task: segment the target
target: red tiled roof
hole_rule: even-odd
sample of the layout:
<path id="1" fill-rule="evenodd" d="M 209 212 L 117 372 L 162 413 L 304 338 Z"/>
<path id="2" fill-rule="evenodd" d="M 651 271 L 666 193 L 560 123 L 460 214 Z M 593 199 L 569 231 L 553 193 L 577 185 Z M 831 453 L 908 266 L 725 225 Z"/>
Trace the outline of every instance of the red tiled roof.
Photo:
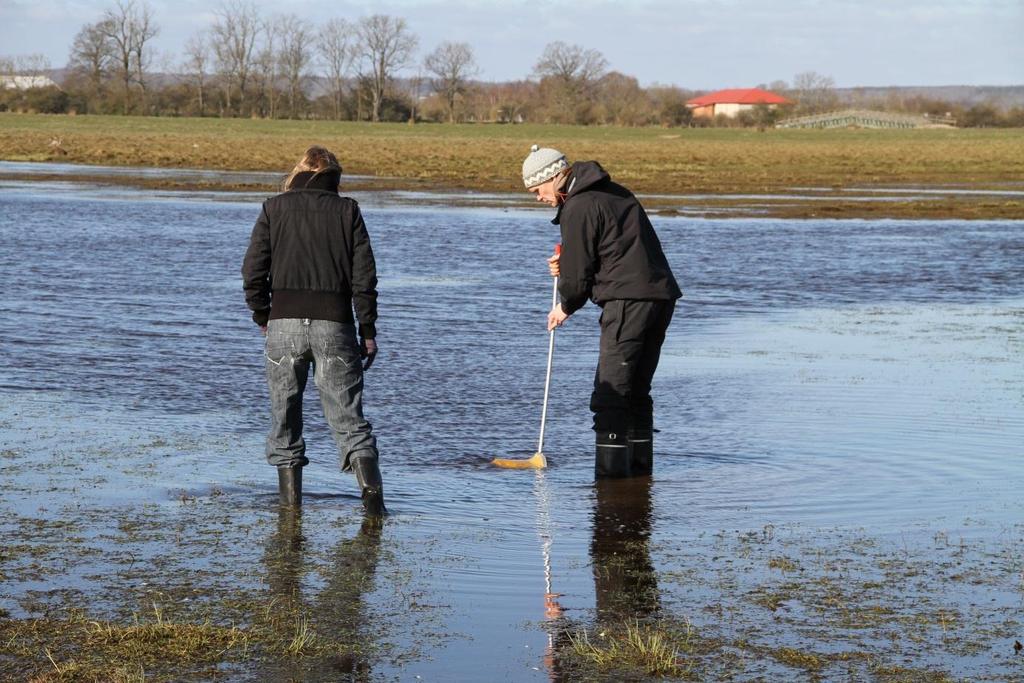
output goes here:
<path id="1" fill-rule="evenodd" d="M 689 100 L 686 104 L 697 106 L 705 106 L 715 104 L 791 104 L 790 100 L 770 92 L 755 88 L 748 89 L 728 89 L 719 91 Z"/>

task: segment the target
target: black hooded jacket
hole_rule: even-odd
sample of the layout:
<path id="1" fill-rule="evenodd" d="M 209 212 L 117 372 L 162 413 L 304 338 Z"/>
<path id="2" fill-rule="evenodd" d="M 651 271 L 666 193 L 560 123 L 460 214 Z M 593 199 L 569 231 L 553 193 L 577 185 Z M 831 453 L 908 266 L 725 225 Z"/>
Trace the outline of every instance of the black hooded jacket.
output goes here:
<path id="1" fill-rule="evenodd" d="M 264 323 L 266 319 L 305 318 L 353 323 L 353 302 L 361 336 L 366 339 L 376 338 L 377 300 L 375 262 L 368 235 L 357 201 L 337 194 L 338 173 L 298 174 L 295 180 L 301 189 L 293 189 L 267 200 L 254 227 L 242 267 L 243 283 L 247 305 L 254 311 L 254 320 Z"/>
<path id="2" fill-rule="evenodd" d="M 573 163 L 567 186 L 567 195 L 552 223 L 560 225 L 562 242 L 559 290 L 564 311 L 570 315 L 583 306 L 589 298 L 602 307 L 608 301 L 621 299 L 654 301 L 678 299 L 682 294 L 675 280 L 656 234 L 641 204 L 629 190 L 611 180 L 609 174 L 595 161 Z"/>

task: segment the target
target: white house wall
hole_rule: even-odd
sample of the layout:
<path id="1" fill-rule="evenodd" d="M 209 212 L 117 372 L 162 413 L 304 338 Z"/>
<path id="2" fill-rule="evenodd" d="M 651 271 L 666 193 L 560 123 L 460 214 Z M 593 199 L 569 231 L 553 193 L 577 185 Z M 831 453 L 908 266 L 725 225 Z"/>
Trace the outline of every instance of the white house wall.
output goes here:
<path id="1" fill-rule="evenodd" d="M 757 105 L 752 104 L 724 103 L 714 104 L 714 111 L 715 115 L 723 115 L 732 118 L 738 116 L 741 112 L 755 109 Z M 771 109 L 775 109 L 778 105 L 772 104 L 766 105 Z"/>
<path id="2" fill-rule="evenodd" d="M 723 115 L 731 118 L 737 116 L 741 110 L 742 105 L 733 103 L 723 103 L 715 105 L 715 115 Z"/>

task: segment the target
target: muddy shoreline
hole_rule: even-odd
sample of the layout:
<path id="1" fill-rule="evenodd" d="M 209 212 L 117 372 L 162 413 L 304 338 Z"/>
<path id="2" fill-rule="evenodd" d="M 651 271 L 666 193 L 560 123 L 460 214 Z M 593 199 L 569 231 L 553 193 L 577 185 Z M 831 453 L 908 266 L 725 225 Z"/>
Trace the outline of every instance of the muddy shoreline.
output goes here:
<path id="1" fill-rule="evenodd" d="M 983 220 L 1024 219 L 1024 191 L 1018 184 L 985 184 L 974 185 L 898 186 L 863 187 L 847 190 L 841 188 L 785 189 L 762 193 L 675 195 L 638 195 L 652 214 L 706 218 L 768 218 L 791 219 L 832 218 L 940 220 L 945 219 Z M 504 192 L 488 186 L 445 184 L 437 181 L 394 177 L 377 178 L 362 176 L 344 179 L 343 192 L 354 196 L 377 195 L 385 201 L 423 205 L 492 208 L 514 206 L 525 208 L 532 206 L 530 197 L 524 193 Z M 248 196 L 255 194 L 270 196 L 281 190 L 276 182 L 237 182 L 208 179 L 158 178 L 121 173 L 88 172 L 89 166 L 80 166 L 73 176 L 46 172 L 18 173 L 9 166 L 0 171 L 0 181 L 51 183 L 71 181 L 103 187 L 122 187 L 181 193 L 220 193 Z M 247 172 L 237 171 L 225 174 L 243 174 Z M 175 169 L 166 169 L 172 177 Z"/>

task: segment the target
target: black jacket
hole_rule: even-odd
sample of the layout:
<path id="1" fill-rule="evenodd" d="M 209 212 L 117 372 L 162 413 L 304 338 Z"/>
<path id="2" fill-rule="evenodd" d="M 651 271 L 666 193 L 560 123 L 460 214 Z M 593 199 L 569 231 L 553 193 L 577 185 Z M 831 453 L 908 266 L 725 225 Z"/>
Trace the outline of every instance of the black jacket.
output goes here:
<path id="1" fill-rule="evenodd" d="M 255 225 L 242 267 L 243 284 L 247 303 L 256 321 L 285 318 L 306 318 L 353 323 L 353 302 L 361 336 L 367 339 L 376 338 L 377 300 L 375 262 L 367 231 L 356 200 L 339 196 L 331 186 L 337 187 L 337 173 L 317 176 L 303 189 L 293 189 L 267 200 Z"/>
<path id="2" fill-rule="evenodd" d="M 571 314 L 583 306 L 588 298 L 600 305 L 612 300 L 676 300 L 682 295 L 669 266 L 658 238 L 641 204 L 629 190 L 611 181 L 610 177 L 596 161 L 573 163 L 567 187 L 567 195 L 552 223 L 560 225 L 562 241 L 559 290 L 564 312 Z"/>

